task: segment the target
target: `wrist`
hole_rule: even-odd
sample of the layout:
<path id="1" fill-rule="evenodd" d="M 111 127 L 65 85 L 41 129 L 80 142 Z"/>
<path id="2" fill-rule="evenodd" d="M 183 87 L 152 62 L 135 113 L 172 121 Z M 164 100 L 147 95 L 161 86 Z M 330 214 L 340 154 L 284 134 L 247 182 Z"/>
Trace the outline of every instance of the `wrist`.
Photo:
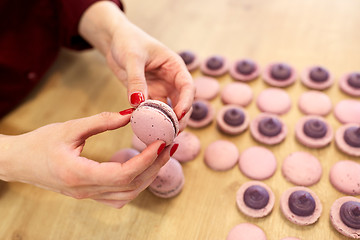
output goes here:
<path id="1" fill-rule="evenodd" d="M 13 181 L 11 174 L 14 162 L 11 160 L 13 145 L 13 140 L 14 136 L 0 135 L 0 150 L 1 154 L 0 159 L 0 180 L 7 181 Z"/>

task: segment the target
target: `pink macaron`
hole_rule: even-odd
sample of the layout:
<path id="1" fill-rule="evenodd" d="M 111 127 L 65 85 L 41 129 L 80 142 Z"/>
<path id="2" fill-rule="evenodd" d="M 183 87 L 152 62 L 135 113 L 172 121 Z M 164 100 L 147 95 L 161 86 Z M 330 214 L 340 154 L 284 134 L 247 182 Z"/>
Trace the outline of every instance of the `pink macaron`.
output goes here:
<path id="1" fill-rule="evenodd" d="M 266 67 L 265 68 L 263 72 L 262 77 L 265 82 L 271 86 L 276 87 L 287 87 L 295 83 L 296 79 L 297 78 L 295 69 L 291 66 L 285 63 L 277 62 L 279 63 L 272 63 L 270 64 Z"/>
<path id="2" fill-rule="evenodd" d="M 295 135 L 297 140 L 302 144 L 310 148 L 321 148 L 326 146 L 330 144 L 333 138 L 333 132 L 332 128 L 328 122 L 323 118 L 319 116 L 305 116 L 298 121 L 295 126 Z"/>
<path id="3" fill-rule="evenodd" d="M 334 188 L 343 193 L 350 195 L 359 195 L 360 193 L 360 164 L 356 162 L 349 160 L 341 160 L 343 161 L 339 161 L 332 166 L 329 177 L 330 181 Z"/>
<path id="4" fill-rule="evenodd" d="M 322 167 L 319 160 L 314 156 L 307 152 L 303 152 L 299 151 L 292 153 L 286 157 L 282 164 L 282 173 L 285 178 L 290 182 L 296 185 L 301 186 L 310 186 L 316 184 L 320 179 L 322 175 Z"/>
<path id="5" fill-rule="evenodd" d="M 190 72 L 195 70 L 196 69 L 200 66 L 200 61 L 198 56 L 192 51 L 188 50 L 184 50 L 184 51 L 179 52 L 180 57 L 182 58 L 187 68 Z"/>
<path id="6" fill-rule="evenodd" d="M 148 189 L 155 195 L 162 198 L 169 198 L 173 197 L 177 195 L 182 191 L 184 184 L 185 180 L 181 164 L 174 158 L 170 158 L 168 162 L 161 168 L 156 177 L 154 181 L 149 185 Z"/>
<path id="7" fill-rule="evenodd" d="M 260 68 L 258 64 L 254 61 L 250 59 L 238 59 L 231 64 L 229 70 L 230 75 L 236 80 L 246 82 L 251 81 L 255 79 L 259 76 L 260 72 Z"/>
<path id="8" fill-rule="evenodd" d="M 244 107 L 248 106 L 251 102 L 253 98 L 253 92 L 251 88 L 248 84 L 239 82 L 233 82 L 228 84 L 222 89 L 221 94 L 221 99 L 224 104 L 229 104 L 238 105 Z"/>
<path id="9" fill-rule="evenodd" d="M 349 123 L 356 123 L 360 124 L 360 101 L 358 100 L 350 99 L 346 99 L 341 101 L 336 104 L 334 110 L 334 114 L 337 120 L 342 123 L 344 124 Z"/>
<path id="10" fill-rule="evenodd" d="M 214 78 L 205 76 L 201 76 L 194 79 L 194 85 L 196 90 L 195 95 L 195 99 L 199 99 L 210 100 L 214 99 L 218 94 L 220 90 L 220 86 L 218 81 Z"/>
<path id="11" fill-rule="evenodd" d="M 217 115 L 217 120 L 216 118 L 218 129 L 222 132 L 231 135 L 237 135 L 245 131 L 247 128 L 249 124 L 250 120 L 247 113 L 245 109 L 239 106 L 235 105 L 226 105 L 220 109 Z"/>
<path id="12" fill-rule="evenodd" d="M 175 138 L 174 143 L 178 143 L 179 145 L 176 151 L 172 157 L 179 161 L 181 163 L 183 163 L 188 162 L 193 160 L 199 155 L 201 148 L 201 144 L 199 139 L 196 135 L 192 133 L 187 131 L 183 131 Z"/>
<path id="13" fill-rule="evenodd" d="M 264 144 L 269 145 L 274 145 L 279 143 L 283 141 L 286 137 L 288 131 L 286 126 L 283 122 L 277 115 L 266 113 L 262 113 L 250 122 L 250 131 L 253 138 L 257 141 Z"/>
<path id="14" fill-rule="evenodd" d="M 275 202 L 275 198 L 274 194 L 270 188 L 265 183 L 258 181 L 249 181 L 241 185 L 236 194 L 236 200 L 237 206 L 240 211 L 246 215 L 250 217 L 257 218 L 264 217 L 271 213 Z"/>
<path id="15" fill-rule="evenodd" d="M 265 232 L 259 227 L 251 223 L 241 223 L 232 228 L 228 234 L 226 240 L 267 240 L 267 238 Z"/>
<path id="16" fill-rule="evenodd" d="M 339 150 L 347 154 L 352 156 L 359 157 L 360 155 L 360 124 L 353 123 L 349 123 L 342 126 L 337 129 L 335 137 L 335 142 Z"/>
<path id="17" fill-rule="evenodd" d="M 124 163 L 129 160 L 135 156 L 139 154 L 139 151 L 135 150 L 137 149 L 128 148 L 124 148 L 126 149 L 122 149 L 113 154 L 109 161 L 111 162 L 115 162 Z"/>
<path id="18" fill-rule="evenodd" d="M 202 128 L 207 126 L 214 120 L 215 114 L 215 110 L 210 103 L 210 102 L 203 100 L 198 99 L 193 102 L 192 107 L 192 112 L 188 121 L 188 126 L 192 128 Z"/>
<path id="19" fill-rule="evenodd" d="M 200 68 L 203 74 L 215 77 L 221 76 L 227 73 L 229 66 L 228 60 L 224 57 L 220 55 L 214 55 L 207 58 L 201 63 Z"/>
<path id="20" fill-rule="evenodd" d="M 334 79 L 331 73 L 325 68 L 321 66 L 317 65 L 306 68 L 302 73 L 301 76 L 301 80 L 303 84 L 309 88 L 317 90 L 323 90 L 328 88 L 333 85 L 334 81 Z"/>
<path id="21" fill-rule="evenodd" d="M 278 88 L 267 88 L 261 92 L 257 98 L 256 104 L 260 111 L 275 114 L 281 115 L 287 113 L 291 108 L 291 100 L 289 95 L 285 90 Z"/>
<path id="22" fill-rule="evenodd" d="M 360 97 L 360 72 L 353 72 L 343 75 L 339 80 L 339 86 L 342 91 L 347 94 L 354 97 Z"/>
<path id="23" fill-rule="evenodd" d="M 152 143 L 157 140 L 162 140 L 167 144 L 165 145 L 170 145 L 178 134 L 179 130 L 179 122 L 176 115 L 170 106 L 160 101 L 154 100 L 147 100 L 140 104 L 137 108 L 132 114 L 131 119 L 131 126 L 134 133 L 139 139 L 147 145 Z"/>
<path id="24" fill-rule="evenodd" d="M 140 152 L 144 150 L 147 146 L 147 145 L 140 140 L 136 135 L 133 135 L 131 145 L 133 148 Z"/>
<path id="25" fill-rule="evenodd" d="M 332 108 L 332 103 L 329 96 L 322 92 L 313 90 L 311 91 L 307 91 L 301 94 L 301 95 L 298 101 L 298 107 L 302 113 L 306 114 L 307 115 L 314 115 L 325 116 L 329 114 L 331 112 Z"/>
<path id="26" fill-rule="evenodd" d="M 204 157 L 204 161 L 207 166 L 212 169 L 216 171 L 225 171 L 230 169 L 234 167 L 238 161 L 239 157 L 239 152 L 235 144 L 227 140 L 216 140 L 207 146 L 205 150 Z"/>
<path id="27" fill-rule="evenodd" d="M 347 237 L 355 239 L 360 239 L 360 199 L 355 197 L 350 196 L 346 196 L 337 199 L 332 205 L 330 211 L 330 220 L 334 228 L 341 234 Z"/>
<path id="28" fill-rule="evenodd" d="M 298 187 L 293 187 L 286 190 L 282 195 L 280 201 L 280 208 L 285 218 L 291 222 L 298 225 L 309 225 L 315 223 L 319 218 L 322 212 L 322 205 L 317 195 L 310 189 L 305 187 L 297 186 Z"/>

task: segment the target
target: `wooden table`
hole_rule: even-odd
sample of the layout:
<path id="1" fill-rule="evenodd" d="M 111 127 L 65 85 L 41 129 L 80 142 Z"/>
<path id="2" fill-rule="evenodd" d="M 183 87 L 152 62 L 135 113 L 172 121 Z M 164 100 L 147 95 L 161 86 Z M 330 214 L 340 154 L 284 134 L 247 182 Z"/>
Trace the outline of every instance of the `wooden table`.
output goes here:
<path id="1" fill-rule="evenodd" d="M 274 190 L 276 201 L 272 214 L 262 219 L 248 218 L 238 211 L 235 204 L 235 194 L 240 185 L 248 180 L 237 167 L 225 172 L 215 172 L 206 167 L 203 161 L 203 153 L 206 146 L 216 139 L 228 139 L 236 144 L 240 152 L 251 146 L 258 145 L 251 137 L 249 131 L 235 137 L 229 137 L 217 131 L 215 123 L 202 130 L 187 129 L 199 137 L 202 144 L 201 154 L 193 161 L 183 165 L 186 183 L 181 194 L 173 199 L 159 199 L 146 190 L 135 200 L 119 210 L 104 206 L 91 200 L 77 200 L 28 185 L 17 183 L 0 183 L 0 239 L 46 240 L 95 239 L 225 239 L 230 229 L 239 223 L 250 222 L 259 226 L 266 232 L 268 239 L 274 240 L 289 236 L 296 236 L 302 239 L 346 239 L 333 229 L 329 220 L 330 205 L 338 198 L 344 196 L 333 188 L 328 179 L 329 170 L 334 163 L 343 159 L 358 159 L 339 153 L 333 141 L 330 146 L 317 150 L 309 149 L 297 143 L 294 136 L 294 123 L 302 116 L 297 107 L 298 96 L 307 89 L 298 81 L 293 86 L 286 88 L 293 102 L 292 110 L 282 117 L 289 129 L 289 134 L 283 143 L 269 148 L 277 156 L 278 166 L 275 176 L 265 181 Z M 300 71 L 310 64 L 320 64 L 328 68 L 338 78 L 347 71 L 360 70 L 360 2 L 356 0 L 295 0 L 291 1 L 281 0 L 215 0 L 151 1 L 131 0 L 125 1 L 128 17 L 146 31 L 176 51 L 191 49 L 203 58 L 213 54 L 221 54 L 232 60 L 244 57 L 252 58 L 262 66 L 274 61 L 285 61 Z M 27 101 L 0 122 L 0 132 L 6 134 L 20 134 L 50 123 L 88 116 L 104 111 L 119 111 L 128 107 L 126 91 L 107 67 L 102 57 L 96 51 L 88 51 L 80 54 L 64 51 L 46 76 L 43 83 Z M 318 222 L 310 226 L 300 227 L 288 222 L 279 211 L 279 199 L 282 192 L 293 185 L 285 180 L 280 169 L 285 156 L 295 151 L 307 151 L 319 158 L 323 168 L 323 175 L 319 183 L 311 187 L 319 196 L 323 205 L 323 212 Z M 127 127 L 98 135 L 88 141 L 83 154 L 99 161 L 107 161 L 116 150 L 130 146 L 131 128 Z M 348 97 L 340 91 L 337 83 L 326 91 L 334 104 Z M 248 84 L 253 88 L 255 98 L 267 86 L 260 78 Z M 247 108 L 251 118 L 255 117 L 259 112 L 254 101 Z M 222 87 L 233 80 L 227 75 L 217 79 Z M 340 124 L 331 113 L 327 118 L 335 130 Z M 218 97 L 211 102 L 217 110 L 223 105 Z M 193 77 L 201 76 L 201 72 L 195 71 Z"/>

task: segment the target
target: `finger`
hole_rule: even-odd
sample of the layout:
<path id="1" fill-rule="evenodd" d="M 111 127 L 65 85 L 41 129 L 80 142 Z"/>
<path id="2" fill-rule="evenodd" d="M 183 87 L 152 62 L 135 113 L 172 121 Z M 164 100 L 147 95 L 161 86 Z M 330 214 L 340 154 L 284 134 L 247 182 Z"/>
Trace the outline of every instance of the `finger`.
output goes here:
<path id="1" fill-rule="evenodd" d="M 128 84 L 127 86 L 128 90 L 128 95 L 129 101 L 132 107 L 136 107 L 147 98 L 148 95 L 147 90 L 147 85 L 145 77 L 145 60 L 144 60 L 139 56 L 131 56 L 133 57 L 128 57 L 126 65 L 126 69 L 128 81 L 127 80 Z"/>

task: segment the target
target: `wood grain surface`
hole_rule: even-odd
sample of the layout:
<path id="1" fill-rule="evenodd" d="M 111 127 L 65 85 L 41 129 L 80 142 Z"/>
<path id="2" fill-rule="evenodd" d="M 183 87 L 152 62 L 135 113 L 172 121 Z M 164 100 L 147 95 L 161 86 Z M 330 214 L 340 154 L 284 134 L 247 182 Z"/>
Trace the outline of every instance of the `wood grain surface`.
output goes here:
<path id="1" fill-rule="evenodd" d="M 330 205 L 338 198 L 344 196 L 333 188 L 328 180 L 329 170 L 334 163 L 342 159 L 360 160 L 340 153 L 333 142 L 327 147 L 317 150 L 304 147 L 295 140 L 294 125 L 302 115 L 296 104 L 301 93 L 307 90 L 299 81 L 286 89 L 292 100 L 292 110 L 281 117 L 288 126 L 289 133 L 284 143 L 268 148 L 276 155 L 278 166 L 275 175 L 264 182 L 272 188 L 276 197 L 273 212 L 265 218 L 253 219 L 245 216 L 236 209 L 235 194 L 240 185 L 248 180 L 237 167 L 225 172 L 215 172 L 206 167 L 203 161 L 203 153 L 207 145 L 217 139 L 228 139 L 236 144 L 240 152 L 251 146 L 260 145 L 253 140 L 248 131 L 238 136 L 230 137 L 219 132 L 214 123 L 202 130 L 186 129 L 200 137 L 203 150 L 196 159 L 183 165 L 186 181 L 182 194 L 172 199 L 159 199 L 146 190 L 136 199 L 121 209 L 114 209 L 89 200 L 77 200 L 32 186 L 19 183 L 0 183 L 0 239 L 33 240 L 53 240 L 156 239 L 210 239 L 225 239 L 231 228 L 240 223 L 247 222 L 254 223 L 264 230 L 269 240 L 275 240 L 292 235 L 303 240 L 320 239 L 347 239 L 334 230 L 329 220 Z M 336 83 L 324 92 L 330 96 L 333 104 L 350 97 L 340 91 L 337 82 L 340 76 L 349 71 L 360 71 L 360 0 L 292 0 L 195 0 L 158 0 L 154 1 L 126 0 L 126 15 L 137 25 L 175 51 L 190 49 L 203 58 L 213 54 L 221 54 L 232 60 L 245 57 L 253 58 L 262 66 L 274 61 L 285 61 L 300 71 L 311 64 L 319 64 L 328 68 L 336 78 Z M 0 121 L 0 131 L 4 134 L 18 134 L 30 131 L 47 124 L 91 115 L 104 111 L 119 111 L 129 107 L 125 89 L 107 67 L 103 58 L 94 50 L 81 53 L 63 51 L 38 88 L 20 107 Z M 302 227 L 292 224 L 283 217 L 279 208 L 279 200 L 282 192 L 293 185 L 285 180 L 281 173 L 281 165 L 285 157 L 295 151 L 308 151 L 319 159 L 323 168 L 323 174 L 319 183 L 310 188 L 320 197 L 323 207 L 323 212 L 318 222 L 310 226 Z M 127 127 L 95 136 L 88 140 L 84 150 L 84 155 L 98 161 L 106 161 L 119 149 L 131 146 L 132 129 Z M 250 83 L 255 97 L 268 86 L 260 78 Z M 256 117 L 259 112 L 254 101 L 247 108 L 251 118 Z M 331 113 L 326 118 L 335 130 L 341 125 Z M 221 88 L 234 80 L 228 75 L 218 78 Z M 223 105 L 218 97 L 211 102 L 217 110 Z M 201 76 L 200 71 L 194 71 L 193 77 Z"/>

